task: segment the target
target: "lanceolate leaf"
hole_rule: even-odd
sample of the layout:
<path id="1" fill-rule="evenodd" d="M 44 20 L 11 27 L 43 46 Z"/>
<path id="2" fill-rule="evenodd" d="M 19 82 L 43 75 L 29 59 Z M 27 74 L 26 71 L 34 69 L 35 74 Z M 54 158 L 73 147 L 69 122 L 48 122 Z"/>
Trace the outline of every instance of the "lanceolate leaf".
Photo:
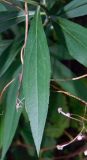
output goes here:
<path id="1" fill-rule="evenodd" d="M 11 85 L 8 91 L 6 103 L 6 110 L 4 119 L 3 128 L 3 132 L 2 147 L 2 155 L 1 160 L 3 160 L 8 149 L 11 143 L 17 127 L 21 112 L 21 110 L 18 110 L 17 112 L 16 105 L 16 101 L 18 92 L 19 82 L 17 77 Z"/>
<path id="2" fill-rule="evenodd" d="M 67 4 L 64 8 L 64 14 L 68 17 L 70 18 L 77 17 L 85 15 L 87 15 L 87 0 L 72 0 L 71 2 Z"/>
<path id="3" fill-rule="evenodd" d="M 28 39 L 27 45 L 25 50 L 24 65 L 23 85 L 24 90 L 25 102 L 26 111 L 27 111 L 29 118 L 32 132 L 34 140 L 36 147 L 38 155 L 39 153 L 40 147 L 43 133 L 46 119 L 47 115 L 49 99 L 49 92 L 50 74 L 50 61 L 49 52 L 45 35 L 44 33 L 40 15 L 38 8 L 37 11 L 32 22 L 29 34 Z"/>
<path id="4" fill-rule="evenodd" d="M 65 8 L 68 10 L 78 7 L 83 6 L 81 5 L 86 5 L 87 4 L 87 0 L 82 0 L 84 1 L 80 0 L 72 0 L 71 2 L 67 4 Z"/>
<path id="5" fill-rule="evenodd" d="M 82 64 L 87 67 L 87 35 L 86 37 L 87 33 L 87 29 L 73 22 L 70 22 L 70 21 L 63 18 L 58 18 L 58 22 L 61 28 L 65 38 L 66 44 L 68 48 L 69 52 L 71 56 Z"/>

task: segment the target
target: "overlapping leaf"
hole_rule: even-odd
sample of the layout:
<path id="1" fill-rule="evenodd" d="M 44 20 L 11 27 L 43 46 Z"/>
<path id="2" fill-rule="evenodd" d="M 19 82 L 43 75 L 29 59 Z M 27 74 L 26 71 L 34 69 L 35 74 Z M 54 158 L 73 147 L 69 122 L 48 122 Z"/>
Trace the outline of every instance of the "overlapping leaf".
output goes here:
<path id="1" fill-rule="evenodd" d="M 71 2 L 67 4 L 64 8 L 64 13 L 67 17 L 72 18 L 82 16 L 87 15 L 87 0 L 72 0 Z"/>
<path id="2" fill-rule="evenodd" d="M 3 128 L 3 132 L 2 147 L 2 153 L 1 160 L 3 160 L 8 149 L 11 143 L 17 127 L 21 112 L 21 110 L 17 111 L 16 107 L 17 93 L 18 95 L 19 82 L 17 77 L 11 85 L 8 91 L 6 103 L 6 110 L 4 119 Z"/>
<path id="3" fill-rule="evenodd" d="M 7 70 L 15 59 L 15 58 L 19 52 L 20 51 L 20 47 L 22 43 L 23 40 L 22 37 L 20 37 L 16 39 L 15 38 L 14 42 L 13 42 L 11 47 L 9 48 L 8 48 L 7 52 L 3 53 L 1 57 L 0 58 L 1 58 L 0 61 L 0 77 L 4 76 L 3 75 Z"/>
<path id="4" fill-rule="evenodd" d="M 82 64 L 87 67 L 87 35 L 86 37 L 87 33 L 87 29 L 73 22 L 70 22 L 70 21 L 63 18 L 58 18 L 58 23 L 60 26 L 64 35 L 67 47 L 71 56 L 75 59 Z"/>

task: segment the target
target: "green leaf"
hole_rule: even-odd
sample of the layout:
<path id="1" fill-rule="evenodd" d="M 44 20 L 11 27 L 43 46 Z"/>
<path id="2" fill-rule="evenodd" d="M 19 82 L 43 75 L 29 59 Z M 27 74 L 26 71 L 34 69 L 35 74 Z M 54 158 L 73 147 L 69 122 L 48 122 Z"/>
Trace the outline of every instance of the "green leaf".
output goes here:
<path id="1" fill-rule="evenodd" d="M 6 11 L 6 9 L 4 5 L 0 3 L 0 13 L 2 11 Z"/>
<path id="2" fill-rule="evenodd" d="M 87 0 L 72 0 L 71 2 L 67 4 L 64 8 L 64 13 L 68 18 L 72 18 L 82 16 L 87 15 Z"/>
<path id="3" fill-rule="evenodd" d="M 1 55 L 8 47 L 12 42 L 12 40 L 4 40 L 0 41 L 0 57 Z"/>
<path id="4" fill-rule="evenodd" d="M 50 49 L 51 56 L 55 56 L 58 60 L 69 60 L 73 59 L 69 53 L 67 48 L 65 48 L 67 47 L 62 44 L 58 44 L 54 43 L 56 44 L 51 45 L 49 49 Z"/>
<path id="5" fill-rule="evenodd" d="M 5 73 L 0 79 L 0 85 L 1 83 L 0 87 L 0 91 L 1 93 L 3 89 L 7 84 L 7 82 L 8 84 L 13 77 L 14 72 L 16 71 L 20 64 L 21 63 L 18 64 L 19 61 L 14 61 L 14 63 L 12 63 L 12 64 Z M 10 72 L 9 73 L 9 71 L 10 71 Z"/>
<path id="6" fill-rule="evenodd" d="M 59 109 L 57 108 L 61 106 L 62 108 L 65 112 L 69 112 L 67 104 L 66 97 L 63 95 L 59 94 L 55 92 L 51 92 L 50 101 L 50 106 L 48 114 L 48 118 L 47 120 L 48 122 L 46 126 L 45 133 L 46 131 L 46 136 L 56 138 L 60 137 L 63 133 L 66 128 L 68 128 L 69 124 L 69 119 L 68 119 L 65 117 L 59 114 L 58 114 L 57 110 Z"/>
<path id="7" fill-rule="evenodd" d="M 22 2 L 26 2 L 33 5 L 38 6 L 39 4 L 39 3 L 33 0 L 18 0 Z"/>
<path id="8" fill-rule="evenodd" d="M 24 90 L 25 102 L 26 111 L 27 111 L 29 118 L 32 132 L 34 140 L 36 147 L 37 153 L 39 154 L 40 147 L 44 129 L 46 119 L 47 115 L 49 99 L 49 95 L 50 77 L 50 61 L 49 52 L 45 35 L 44 33 L 40 15 L 39 11 L 37 9 L 37 11 L 31 25 L 29 34 L 28 39 L 27 45 L 25 50 L 24 65 L 23 85 Z"/>
<path id="9" fill-rule="evenodd" d="M 12 42 L 12 46 L 7 50 L 8 51 L 4 53 L 1 57 L 0 62 L 0 79 L 2 75 L 3 77 L 3 75 L 7 70 L 15 59 L 15 58 L 19 52 L 20 52 L 23 39 L 22 35 L 21 37 L 15 39 L 13 43 Z M 4 63 L 3 61 L 4 59 Z"/>
<path id="10" fill-rule="evenodd" d="M 2 116 L 4 115 L 0 115 L 0 151 L 2 146 L 3 133 L 3 123 Z M 0 107 L 1 107 L 1 106 L 0 105 Z"/>
<path id="11" fill-rule="evenodd" d="M 29 120 L 28 122 L 25 121 L 27 121 L 25 118 L 24 122 L 24 124 L 22 119 L 21 131 L 21 135 L 23 138 L 26 145 L 30 146 L 32 147 L 28 147 L 27 150 L 29 154 L 29 155 L 34 156 L 35 152 L 35 150 L 33 138 L 31 132 Z"/>
<path id="12" fill-rule="evenodd" d="M 55 3 L 59 1 L 60 0 L 48 0 L 50 1 L 46 0 L 47 5 L 48 9 L 51 9 Z"/>
<path id="13" fill-rule="evenodd" d="M 80 98 L 85 101 L 87 101 L 87 87 L 84 82 L 80 80 L 76 81 L 62 81 L 58 79 L 65 79 L 73 77 L 75 77 L 75 76 L 72 71 L 56 59 L 54 59 L 53 65 L 52 69 L 53 67 L 52 71 L 53 70 L 52 72 L 53 78 L 57 83 L 58 81 L 58 83 L 63 89 L 76 96 Z M 57 94 L 56 91 L 55 94 Z"/>
<path id="14" fill-rule="evenodd" d="M 6 30 L 12 26 L 21 22 L 25 20 L 25 17 L 24 12 L 20 11 L 22 12 L 14 11 L 3 11 L 1 12 L 0 13 L 0 32 L 2 32 Z"/>
<path id="15" fill-rule="evenodd" d="M 18 110 L 17 112 L 16 105 L 16 100 L 18 92 L 19 83 L 18 76 L 14 81 L 9 88 L 7 95 L 6 106 L 6 110 L 4 120 L 3 132 L 2 147 L 2 153 L 1 160 L 3 160 L 8 149 L 11 143 L 15 133 L 17 127 L 21 112 L 21 110 Z"/>
<path id="16" fill-rule="evenodd" d="M 70 22 L 70 21 L 63 18 L 58 18 L 58 22 L 61 28 L 64 35 L 67 47 L 71 56 L 75 59 L 82 64 L 87 67 L 87 35 L 86 37 L 87 33 L 87 29 L 73 22 Z"/>

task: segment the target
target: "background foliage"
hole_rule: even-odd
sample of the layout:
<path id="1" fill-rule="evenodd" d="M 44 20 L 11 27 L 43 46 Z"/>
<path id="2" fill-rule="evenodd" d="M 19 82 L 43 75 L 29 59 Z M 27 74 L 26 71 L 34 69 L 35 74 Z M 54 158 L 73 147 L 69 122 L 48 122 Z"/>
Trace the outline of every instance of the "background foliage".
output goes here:
<path id="1" fill-rule="evenodd" d="M 86 130 L 87 122 L 86 116 L 87 94 L 87 78 L 86 80 L 87 72 L 87 7 L 87 0 L 44 0 L 40 1 L 38 0 L 34 1 L 30 0 L 1 0 L 0 3 L 0 156 L 1 160 L 22 160 L 26 159 L 54 160 L 58 159 L 81 160 L 86 159 L 84 154 L 87 148 L 86 140 L 87 140 Z M 20 53 L 24 46 L 24 64 L 21 63 Z M 26 25 L 28 25 L 29 33 L 25 34 L 26 29 Z M 26 13 L 25 3 L 27 3 L 28 9 Z M 81 136 L 80 142 L 77 135 Z M 26 21 L 26 15 L 28 15 L 28 21 Z M 58 108 L 61 110 L 58 114 Z M 61 148 L 63 144 L 65 148 Z M 27 37 L 27 43 L 25 42 Z"/>

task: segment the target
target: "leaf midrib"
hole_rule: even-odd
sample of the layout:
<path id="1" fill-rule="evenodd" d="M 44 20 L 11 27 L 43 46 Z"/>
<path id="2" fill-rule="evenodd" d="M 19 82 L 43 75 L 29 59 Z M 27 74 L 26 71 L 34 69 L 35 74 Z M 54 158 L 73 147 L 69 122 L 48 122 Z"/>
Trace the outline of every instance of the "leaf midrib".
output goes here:
<path id="1" fill-rule="evenodd" d="M 37 93 L 36 91 L 37 95 L 37 104 L 39 104 L 38 91 L 38 86 L 37 88 L 38 84 L 38 80 L 37 82 L 38 74 L 38 69 L 37 71 L 38 63 L 38 57 L 37 59 L 38 53 L 37 49 L 38 39 L 38 30 L 37 32 L 38 28 L 38 10 L 37 8 L 36 19 L 36 28 L 35 26 L 36 30 L 36 85 Z M 38 127 L 38 122 L 37 124 L 37 129 Z M 38 108 L 37 109 L 38 111 Z M 38 115 L 38 112 L 37 113 Z M 37 115 L 37 117 L 38 117 L 38 116 Z M 38 120 L 39 122 L 39 119 Z M 38 135 L 37 136 L 38 138 Z"/>

